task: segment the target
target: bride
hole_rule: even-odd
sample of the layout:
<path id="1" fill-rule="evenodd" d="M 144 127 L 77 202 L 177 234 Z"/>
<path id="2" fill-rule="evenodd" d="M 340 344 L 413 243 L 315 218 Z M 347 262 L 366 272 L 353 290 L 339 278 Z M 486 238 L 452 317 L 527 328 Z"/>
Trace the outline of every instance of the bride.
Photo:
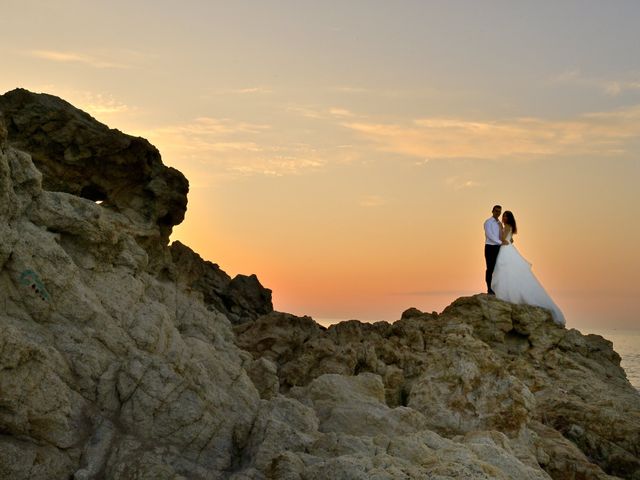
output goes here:
<path id="1" fill-rule="evenodd" d="M 564 315 L 552 300 L 532 272 L 530 263 L 522 257 L 513 244 L 512 236 L 517 233 L 516 221 L 511 211 L 505 211 L 502 217 L 504 227 L 502 237 L 502 244 L 497 258 L 491 286 L 498 299 L 518 304 L 527 304 L 542 307 L 550 310 L 554 321 L 560 325 L 565 325 Z"/>

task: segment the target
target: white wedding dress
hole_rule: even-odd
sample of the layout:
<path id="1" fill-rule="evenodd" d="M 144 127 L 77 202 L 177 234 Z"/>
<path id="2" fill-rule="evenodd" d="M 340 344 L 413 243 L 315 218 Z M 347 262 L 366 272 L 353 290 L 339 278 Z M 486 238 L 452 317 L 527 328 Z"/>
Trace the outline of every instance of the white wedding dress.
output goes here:
<path id="1" fill-rule="evenodd" d="M 531 269 L 531 265 L 519 252 L 511 242 L 512 236 L 510 232 L 507 237 L 508 245 L 502 245 L 497 258 L 491 284 L 497 298 L 511 303 L 532 305 L 542 307 L 550 310 L 554 321 L 560 325 L 565 325 L 565 317 L 534 275 Z"/>

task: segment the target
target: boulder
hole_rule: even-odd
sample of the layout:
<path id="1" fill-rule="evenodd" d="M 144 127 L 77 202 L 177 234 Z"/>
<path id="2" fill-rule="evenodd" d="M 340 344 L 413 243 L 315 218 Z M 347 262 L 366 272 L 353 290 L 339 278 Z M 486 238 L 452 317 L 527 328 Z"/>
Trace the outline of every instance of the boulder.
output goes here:
<path id="1" fill-rule="evenodd" d="M 110 128 L 60 98 L 45 94 L 36 94 L 23 89 L 17 89 L 0 96 L 0 110 L 4 115 L 10 145 L 30 154 L 36 167 L 43 174 L 43 186 L 45 190 L 69 193 L 90 200 L 99 202 L 141 224 L 156 227 L 162 242 L 167 242 L 173 226 L 182 222 L 186 211 L 188 186 L 187 180 L 178 170 L 163 165 L 159 151 L 145 139 L 131 136 Z"/>

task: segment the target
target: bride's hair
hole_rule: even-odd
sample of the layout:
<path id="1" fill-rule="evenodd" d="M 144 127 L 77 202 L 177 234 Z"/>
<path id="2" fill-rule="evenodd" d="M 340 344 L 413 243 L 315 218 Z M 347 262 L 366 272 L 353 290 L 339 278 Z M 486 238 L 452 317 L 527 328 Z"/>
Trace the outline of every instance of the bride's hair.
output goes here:
<path id="1" fill-rule="evenodd" d="M 507 225 L 511 226 L 512 229 L 512 233 L 515 234 L 517 233 L 517 229 L 516 222 L 515 218 L 512 212 L 508 210 L 504 212 L 505 222 L 503 222 Z"/>

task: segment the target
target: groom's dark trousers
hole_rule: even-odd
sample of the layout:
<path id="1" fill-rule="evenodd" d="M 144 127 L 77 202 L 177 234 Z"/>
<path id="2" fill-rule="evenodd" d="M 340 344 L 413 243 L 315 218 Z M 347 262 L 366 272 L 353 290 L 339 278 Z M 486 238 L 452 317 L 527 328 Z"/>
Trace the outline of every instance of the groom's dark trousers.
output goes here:
<path id="1" fill-rule="evenodd" d="M 486 273 L 485 277 L 487 286 L 487 290 L 489 294 L 495 294 L 491 288 L 492 277 L 496 262 L 498 254 L 500 250 L 501 245 L 493 245 L 485 244 L 485 251 L 486 269 Z"/>

